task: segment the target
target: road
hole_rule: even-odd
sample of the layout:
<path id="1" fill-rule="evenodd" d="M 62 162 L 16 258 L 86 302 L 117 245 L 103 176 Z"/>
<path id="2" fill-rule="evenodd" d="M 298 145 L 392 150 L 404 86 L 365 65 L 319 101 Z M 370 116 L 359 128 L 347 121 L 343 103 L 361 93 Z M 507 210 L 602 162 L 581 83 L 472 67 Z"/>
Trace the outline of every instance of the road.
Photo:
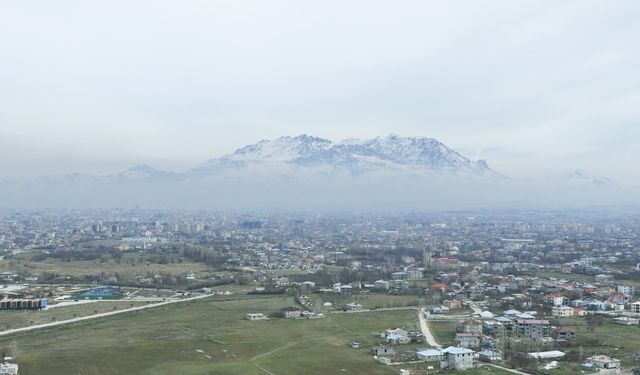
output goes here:
<path id="1" fill-rule="evenodd" d="M 13 334 L 37 330 L 39 329 L 53 327 L 83 321 L 101 318 L 125 313 L 129 312 L 142 310 L 177 303 L 192 301 L 212 296 L 211 294 L 205 294 L 187 298 L 162 302 L 158 303 L 135 307 L 110 312 L 102 313 L 71 319 L 37 325 L 26 327 L 12 329 L 0 332 L 0 336 L 5 336 Z"/>
<path id="2" fill-rule="evenodd" d="M 420 328 L 425 339 L 425 342 L 430 346 L 439 349 L 443 348 L 437 342 L 431 332 L 429 328 L 427 320 L 425 316 L 426 312 L 427 312 L 426 308 L 420 308 L 418 311 L 419 322 L 420 324 Z"/>
<path id="3" fill-rule="evenodd" d="M 516 374 L 525 375 L 531 375 L 531 374 L 517 370 L 512 369 L 494 364 L 485 364 L 502 370 Z"/>
<path id="4" fill-rule="evenodd" d="M 349 310 L 346 311 L 342 310 L 335 310 L 328 312 L 331 313 L 365 313 L 370 312 L 391 311 L 412 310 L 418 309 L 415 307 L 392 307 L 390 308 L 383 308 L 371 309 Z"/>

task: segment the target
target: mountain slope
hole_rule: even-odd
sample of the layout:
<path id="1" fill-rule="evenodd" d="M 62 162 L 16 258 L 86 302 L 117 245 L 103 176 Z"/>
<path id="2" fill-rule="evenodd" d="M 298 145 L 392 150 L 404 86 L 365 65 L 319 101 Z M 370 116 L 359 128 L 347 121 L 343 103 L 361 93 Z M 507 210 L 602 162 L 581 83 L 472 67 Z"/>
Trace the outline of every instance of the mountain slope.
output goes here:
<path id="1" fill-rule="evenodd" d="M 232 154 L 208 161 L 202 165 L 190 171 L 192 176 L 210 176 L 232 171 L 247 170 L 254 174 L 285 173 L 314 172 L 332 175 L 337 174 L 348 174 L 354 176 L 372 173 L 422 173 L 454 175 L 471 175 L 491 177 L 501 177 L 498 173 L 490 169 L 485 161 L 473 161 L 452 150 L 436 140 L 430 138 L 389 136 L 384 138 L 378 137 L 368 140 L 350 139 L 335 143 L 325 139 L 304 135 L 296 137 L 281 137 L 271 141 L 264 140 L 252 145 L 241 148 Z"/>
<path id="2" fill-rule="evenodd" d="M 515 181 L 492 170 L 484 160 L 470 160 L 433 138 L 389 136 L 363 140 L 352 139 L 336 142 L 305 135 L 294 137 L 282 137 L 243 147 L 228 155 L 212 159 L 186 172 L 161 171 L 146 165 L 139 165 L 117 174 L 105 175 L 72 174 L 11 181 L 0 181 L 0 207 L 129 207 L 135 205 L 152 208 L 275 209 L 387 209 L 391 210 L 492 208 L 499 207 L 558 206 L 633 203 L 638 201 L 637 190 L 624 190 L 607 179 L 594 176 L 583 170 L 544 180 Z"/>
<path id="3" fill-rule="evenodd" d="M 584 170 L 578 169 L 565 174 L 556 175 L 547 177 L 546 181 L 553 184 L 560 185 L 595 187 L 612 187 L 617 184 L 612 180 L 608 178 L 598 176 Z"/>

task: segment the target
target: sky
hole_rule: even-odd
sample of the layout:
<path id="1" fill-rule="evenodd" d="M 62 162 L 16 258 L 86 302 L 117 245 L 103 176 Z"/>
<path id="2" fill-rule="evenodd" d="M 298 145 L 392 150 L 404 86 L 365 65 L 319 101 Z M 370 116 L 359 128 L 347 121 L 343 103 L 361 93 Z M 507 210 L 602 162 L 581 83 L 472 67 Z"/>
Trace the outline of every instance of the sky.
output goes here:
<path id="1" fill-rule="evenodd" d="M 23 177 L 74 172 L 111 173 L 144 163 L 163 169 L 183 170 L 256 141 L 287 135 L 309 134 L 337 141 L 346 138 L 368 138 L 393 134 L 433 137 L 472 159 L 486 159 L 495 170 L 513 177 L 537 177 L 582 169 L 620 181 L 640 182 L 640 174 L 633 172 L 640 161 L 640 21 L 640 1 L 376 1 L 201 0 L 19 1 L 0 0 L 0 177 Z"/>

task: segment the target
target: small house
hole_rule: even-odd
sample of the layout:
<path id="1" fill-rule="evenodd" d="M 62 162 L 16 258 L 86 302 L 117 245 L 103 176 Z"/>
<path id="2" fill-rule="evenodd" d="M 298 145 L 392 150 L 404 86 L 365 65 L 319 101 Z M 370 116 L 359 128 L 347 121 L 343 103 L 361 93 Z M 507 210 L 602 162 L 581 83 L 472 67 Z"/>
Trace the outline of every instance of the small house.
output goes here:
<path id="1" fill-rule="evenodd" d="M 378 346 L 373 346 L 371 349 L 371 354 L 378 356 L 393 355 L 396 353 L 394 348 L 392 346 L 386 345 L 376 345 Z"/>

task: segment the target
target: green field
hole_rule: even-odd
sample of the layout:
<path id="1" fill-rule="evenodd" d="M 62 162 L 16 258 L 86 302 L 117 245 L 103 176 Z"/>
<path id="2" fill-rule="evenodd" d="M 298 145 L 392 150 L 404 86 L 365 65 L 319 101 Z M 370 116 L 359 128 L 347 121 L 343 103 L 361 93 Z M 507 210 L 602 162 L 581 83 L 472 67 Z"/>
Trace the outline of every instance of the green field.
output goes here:
<path id="1" fill-rule="evenodd" d="M 454 342 L 456 330 L 460 323 L 456 321 L 447 321 L 429 320 L 428 322 L 429 328 L 437 342 L 442 345 L 453 344 Z"/>
<path id="2" fill-rule="evenodd" d="M 334 306 L 334 308 L 339 309 L 345 304 L 353 302 L 356 302 L 362 305 L 364 309 L 392 308 L 405 307 L 416 307 L 419 305 L 424 305 L 425 299 L 415 295 L 391 295 L 384 293 L 365 293 L 361 294 L 354 294 L 350 297 L 344 297 L 337 294 L 324 294 L 320 295 L 321 302 L 331 302 Z"/>
<path id="3" fill-rule="evenodd" d="M 98 313 L 103 313 L 148 304 L 144 302 L 117 301 L 102 300 L 104 301 L 95 301 L 91 303 L 81 304 L 70 306 L 59 307 L 48 309 L 44 311 L 0 311 L 0 331 L 33 325 L 48 323 L 56 320 L 58 321 L 91 315 Z"/>
<path id="4" fill-rule="evenodd" d="M 283 296 L 238 296 L 225 298 L 215 297 L 211 299 L 172 305 L 86 322 L 0 338 L 0 348 L 13 355 L 21 366 L 21 375 L 42 374 L 54 375 L 81 374 L 208 374 L 316 374 L 339 373 L 396 374 L 398 370 L 376 363 L 368 353 L 368 346 L 378 341 L 373 334 L 388 328 L 403 326 L 414 329 L 417 321 L 415 311 L 386 311 L 351 314 L 330 314 L 326 319 L 312 320 L 276 320 L 252 322 L 244 319 L 245 314 L 251 312 L 270 312 L 293 304 L 292 298 Z M 363 348 L 355 351 L 348 344 L 354 340 L 362 341 Z"/>

